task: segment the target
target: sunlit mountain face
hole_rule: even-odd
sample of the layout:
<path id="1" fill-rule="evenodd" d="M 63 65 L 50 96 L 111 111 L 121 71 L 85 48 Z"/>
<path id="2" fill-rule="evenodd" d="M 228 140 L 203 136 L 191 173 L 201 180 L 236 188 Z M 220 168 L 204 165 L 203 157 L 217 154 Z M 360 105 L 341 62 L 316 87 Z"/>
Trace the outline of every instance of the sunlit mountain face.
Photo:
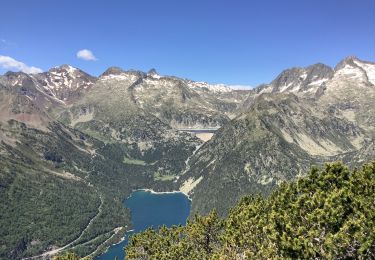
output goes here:
<path id="1" fill-rule="evenodd" d="M 130 212 L 121 202 L 135 190 L 145 188 L 157 191 L 181 191 L 192 199 L 191 214 L 208 212 L 215 207 L 219 215 L 226 216 L 229 210 L 244 194 L 261 194 L 267 196 L 283 182 L 287 182 L 303 176 L 312 165 L 321 165 L 327 161 L 343 160 L 353 167 L 369 161 L 374 157 L 375 64 L 349 56 L 333 68 L 319 63 L 306 67 L 297 67 L 285 70 L 271 82 L 252 89 L 238 90 L 222 84 L 213 84 L 160 75 L 155 69 L 145 72 L 112 67 L 97 77 L 69 65 L 63 65 L 41 73 L 8 72 L 0 77 L 0 160 L 2 223 L 1 235 L 4 246 L 0 253 L 2 258 L 11 259 L 42 255 L 47 258 L 70 249 L 80 256 L 95 256 L 104 252 L 106 247 L 120 240 L 132 225 Z"/>

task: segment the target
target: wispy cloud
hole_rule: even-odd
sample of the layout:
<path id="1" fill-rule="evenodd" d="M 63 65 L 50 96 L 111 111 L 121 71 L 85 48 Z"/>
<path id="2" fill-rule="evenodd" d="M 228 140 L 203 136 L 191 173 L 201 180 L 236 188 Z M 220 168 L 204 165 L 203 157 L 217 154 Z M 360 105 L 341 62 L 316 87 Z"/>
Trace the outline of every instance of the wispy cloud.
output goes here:
<path id="1" fill-rule="evenodd" d="M 0 39 L 0 49 L 3 50 L 12 49 L 18 46 L 17 45 L 17 44 L 13 42 L 9 41 L 5 39 Z"/>
<path id="2" fill-rule="evenodd" d="M 88 61 L 96 61 L 97 59 L 92 52 L 93 51 L 91 51 L 87 49 L 83 49 L 79 51 L 78 51 L 76 55 L 78 59 L 82 59 Z"/>
<path id="3" fill-rule="evenodd" d="M 7 41 L 4 39 L 0 39 L 0 49 L 3 50 L 7 49 L 8 45 L 9 45 Z"/>
<path id="4" fill-rule="evenodd" d="M 20 61 L 18 61 L 13 58 L 8 56 L 4 56 L 0 55 L 0 67 L 4 69 L 12 70 L 21 71 L 25 73 L 31 74 L 40 73 L 42 72 L 42 69 L 35 67 L 26 65 L 26 64 Z"/>

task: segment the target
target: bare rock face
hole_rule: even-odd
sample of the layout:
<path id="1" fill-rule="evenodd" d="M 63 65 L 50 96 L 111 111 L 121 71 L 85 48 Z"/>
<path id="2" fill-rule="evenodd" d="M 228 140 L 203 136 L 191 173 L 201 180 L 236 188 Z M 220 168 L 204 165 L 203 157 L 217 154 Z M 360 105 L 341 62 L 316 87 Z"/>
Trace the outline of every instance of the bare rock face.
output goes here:
<path id="1" fill-rule="evenodd" d="M 152 87 L 162 88 L 162 77 L 154 72 L 124 71 L 120 69 L 110 69 L 98 78 L 92 77 L 78 69 L 64 65 L 44 73 L 33 75 L 22 73 L 8 73 L 0 77 L 0 157 L 1 201 L 3 202 L 2 223 L 1 235 L 6 244 L 0 251 L 0 258 L 9 259 L 18 259 L 43 253 L 54 246 L 51 241 L 59 241 L 63 244 L 70 243 L 72 237 L 79 237 L 83 227 L 90 223 L 90 228 L 81 239 L 93 240 L 98 234 L 98 230 L 108 233 L 116 228 L 130 226 L 129 213 L 120 202 L 134 189 L 146 187 L 163 190 L 173 190 L 175 185 L 174 181 L 184 169 L 188 157 L 202 144 L 201 140 L 188 133 L 177 131 L 166 116 L 159 115 L 155 109 L 143 105 L 142 101 L 151 100 L 148 93 L 139 93 L 138 88 L 147 86 L 152 79 Z M 210 119 L 211 111 L 207 112 L 202 109 L 201 116 L 190 119 L 207 125 L 217 121 Z M 190 102 L 183 106 L 171 105 L 167 109 L 181 109 L 175 113 L 183 117 L 183 109 L 189 109 L 198 102 Z M 198 98 L 199 94 L 183 85 L 183 99 Z M 176 83 L 170 90 L 176 87 L 180 92 L 179 83 L 186 80 L 173 78 Z M 75 221 L 67 221 L 61 209 L 65 210 Z M 167 90 L 165 99 L 172 100 L 175 96 Z M 26 198 L 34 203 L 24 203 L 25 207 L 19 205 Z M 21 217 L 14 220 L 13 214 L 16 210 Z M 31 229 L 24 224 L 33 222 Z M 217 107 L 214 112 L 218 114 L 221 108 Z M 190 121 L 189 116 L 180 121 Z M 92 248 L 86 247 L 87 252 L 92 252 Z M 46 228 L 43 223 L 50 223 Z"/>
<path id="2" fill-rule="evenodd" d="M 98 77 L 94 77 L 76 68 L 66 65 L 53 68 L 46 72 L 32 75 L 10 72 L 0 77 L 0 176 L 6 176 L 4 189 L 6 194 L 15 175 L 21 182 L 20 187 L 30 187 L 30 198 L 39 203 L 41 188 L 53 195 L 55 187 L 60 187 L 57 198 L 74 212 L 82 222 L 76 222 L 79 231 L 88 218 L 79 218 L 83 212 L 92 217 L 103 197 L 105 214 L 118 214 L 107 227 L 106 233 L 124 224 L 115 221 L 123 219 L 124 214 L 121 200 L 133 189 L 149 187 L 159 190 L 173 190 L 180 189 L 191 196 L 193 212 L 206 213 L 215 206 L 223 216 L 243 194 L 269 194 L 275 186 L 300 176 L 312 165 L 332 160 L 342 160 L 355 166 L 372 159 L 375 154 L 375 64 L 348 56 L 333 69 L 320 63 L 304 68 L 292 68 L 284 71 L 270 83 L 250 90 L 234 90 L 224 85 L 193 81 L 159 74 L 155 69 L 146 72 L 111 67 Z M 30 256 L 28 251 L 43 252 L 49 247 L 46 240 L 37 244 L 22 239 L 30 231 L 20 230 L 17 250 L 17 256 Z M 193 135 L 180 129 L 218 129 L 210 140 L 205 143 Z M 86 197 L 79 200 L 81 211 L 69 204 L 69 196 L 80 198 L 81 190 Z M 48 216 L 47 224 L 60 217 L 55 209 Z M 11 209 L 19 206 L 17 201 L 6 206 Z M 44 231 L 61 238 L 61 233 L 48 231 Z M 16 223 L 12 228 L 23 227 L 22 223 Z M 51 204 L 40 201 L 46 207 Z M 103 195 L 99 200 L 98 191 Z M 3 199 L 10 203 L 15 201 Z"/>
<path id="3" fill-rule="evenodd" d="M 68 103 L 72 103 L 78 99 L 86 92 L 91 88 L 96 81 L 96 78 L 80 70 L 69 65 L 64 65 L 50 69 L 48 72 L 47 72 L 34 75 L 40 87 L 44 92 L 53 97 L 61 101 Z"/>
<path id="4" fill-rule="evenodd" d="M 335 71 L 330 67 L 323 64 L 319 63 L 303 68 L 297 67 L 285 70 L 274 80 L 270 84 L 266 84 L 259 87 L 255 90 L 257 94 L 268 93 L 292 93 L 297 95 L 312 96 L 315 94 L 320 87 L 324 86 L 325 82 L 331 79 Z"/>
<path id="5" fill-rule="evenodd" d="M 154 68 L 147 73 L 135 70 L 126 71 L 116 67 L 111 67 L 98 77 L 94 77 L 80 70 L 69 65 L 63 65 L 51 69 L 47 72 L 31 75 L 23 73 L 8 73 L 0 77 L 1 93 L 3 108 L 0 118 L 5 122 L 10 119 L 15 119 L 25 123 L 29 126 L 48 131 L 48 125 L 57 120 L 67 126 L 77 129 L 102 141 L 132 146 L 142 155 L 146 155 L 150 157 L 157 156 L 161 164 L 167 164 L 160 167 L 160 174 L 176 175 L 183 170 L 185 158 L 178 163 L 172 158 L 166 158 L 174 151 L 180 149 L 181 153 L 190 153 L 203 142 L 189 133 L 177 131 L 182 128 L 218 128 L 231 120 L 236 114 L 237 109 L 250 92 L 233 90 L 222 85 L 215 85 L 167 76 L 160 76 Z M 169 150 L 162 154 L 161 150 Z"/>
<path id="6" fill-rule="evenodd" d="M 213 85 L 202 82 L 196 82 L 169 76 L 160 76 L 154 68 L 147 73 L 132 70 L 126 71 L 119 68 L 110 68 L 99 77 L 99 85 L 109 87 L 115 96 L 117 91 L 122 93 L 118 95 L 124 95 L 125 90 L 130 100 L 138 108 L 158 118 L 163 122 L 176 129 L 187 128 L 217 128 L 228 122 L 234 116 L 241 103 L 250 93 L 250 91 L 244 91 L 234 90 L 222 85 Z"/>
<path id="7" fill-rule="evenodd" d="M 374 118 L 375 110 L 374 63 L 362 61 L 354 57 L 348 57 L 338 64 L 334 69 L 322 64 L 313 65 L 306 68 L 294 68 L 283 71 L 276 79 L 269 84 L 256 88 L 243 104 L 242 113 L 219 130 L 212 139 L 190 158 L 187 171 L 179 180 L 180 186 L 200 180 L 189 192 L 193 199 L 192 211 L 204 213 L 215 207 L 223 214 L 245 193 L 257 193 L 268 194 L 274 186 L 284 181 L 293 180 L 312 165 L 333 160 L 342 160 L 354 166 L 370 160 L 374 154 L 375 122 Z"/>

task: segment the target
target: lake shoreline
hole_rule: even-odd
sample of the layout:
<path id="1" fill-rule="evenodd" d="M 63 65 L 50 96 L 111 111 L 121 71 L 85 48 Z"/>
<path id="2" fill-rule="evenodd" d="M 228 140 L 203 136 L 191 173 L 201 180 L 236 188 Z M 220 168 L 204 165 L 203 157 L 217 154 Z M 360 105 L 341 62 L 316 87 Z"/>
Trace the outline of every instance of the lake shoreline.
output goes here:
<path id="1" fill-rule="evenodd" d="M 169 227 L 173 225 L 178 225 L 182 224 L 185 225 L 190 211 L 191 200 L 189 196 L 183 192 L 178 190 L 170 191 L 160 191 L 160 192 L 147 188 L 143 188 L 141 189 L 134 189 L 127 198 L 124 199 L 123 203 L 126 208 L 130 209 L 131 213 L 131 219 L 132 225 L 130 230 L 126 230 L 118 241 L 107 247 L 104 252 L 94 258 L 96 260 L 106 260 L 113 259 L 113 256 L 118 256 L 122 257 L 124 248 L 129 240 L 129 236 L 142 231 L 149 227 L 153 227 L 153 228 L 161 226 L 165 224 Z M 157 221 L 150 224 L 149 222 L 146 227 L 143 216 L 151 216 L 152 221 Z M 155 214 L 157 207 L 166 207 L 156 215 Z M 175 209 L 181 209 L 181 205 L 185 205 L 181 215 L 181 211 Z M 165 202 L 160 204 L 160 197 L 163 198 Z M 176 213 L 178 217 L 169 218 Z M 155 203 L 150 204 L 150 200 L 154 200 Z M 177 204 L 175 198 L 179 198 Z M 168 201 L 169 206 L 164 203 L 167 201 Z M 168 214 L 168 211 L 173 213 L 172 215 Z M 126 204 L 127 199 L 130 204 Z M 175 212 L 180 212 L 179 215 Z M 159 214 L 163 211 L 162 215 Z M 146 220 L 146 222 L 150 220 Z"/>
<path id="2" fill-rule="evenodd" d="M 191 203 L 192 200 L 188 194 L 184 192 L 179 190 L 169 191 L 154 191 L 153 189 L 145 188 L 141 188 L 143 189 L 138 189 L 131 191 L 133 192 L 138 191 L 142 191 L 149 192 L 153 194 L 175 194 L 180 193 L 186 196 Z M 128 198 L 129 198 L 132 196 L 130 195 Z"/>

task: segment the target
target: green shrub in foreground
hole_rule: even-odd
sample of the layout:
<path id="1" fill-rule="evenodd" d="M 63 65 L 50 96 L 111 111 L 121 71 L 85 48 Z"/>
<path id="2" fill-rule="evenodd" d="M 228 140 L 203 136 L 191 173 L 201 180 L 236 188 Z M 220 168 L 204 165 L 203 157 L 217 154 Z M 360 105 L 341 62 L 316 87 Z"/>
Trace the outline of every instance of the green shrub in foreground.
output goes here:
<path id="1" fill-rule="evenodd" d="M 215 211 L 206 216 L 197 216 L 184 227 L 178 226 L 170 228 L 162 227 L 157 231 L 150 229 L 138 234 L 133 235 L 126 249 L 127 259 L 279 259 L 292 258 L 309 259 L 313 258 L 324 259 L 340 258 L 351 259 L 375 259 L 375 162 L 364 165 L 362 169 L 350 171 L 346 166 L 338 162 L 328 164 L 322 169 L 312 168 L 308 175 L 291 183 L 284 183 L 267 198 L 256 196 L 246 196 L 231 211 L 226 219 L 219 219 Z"/>

